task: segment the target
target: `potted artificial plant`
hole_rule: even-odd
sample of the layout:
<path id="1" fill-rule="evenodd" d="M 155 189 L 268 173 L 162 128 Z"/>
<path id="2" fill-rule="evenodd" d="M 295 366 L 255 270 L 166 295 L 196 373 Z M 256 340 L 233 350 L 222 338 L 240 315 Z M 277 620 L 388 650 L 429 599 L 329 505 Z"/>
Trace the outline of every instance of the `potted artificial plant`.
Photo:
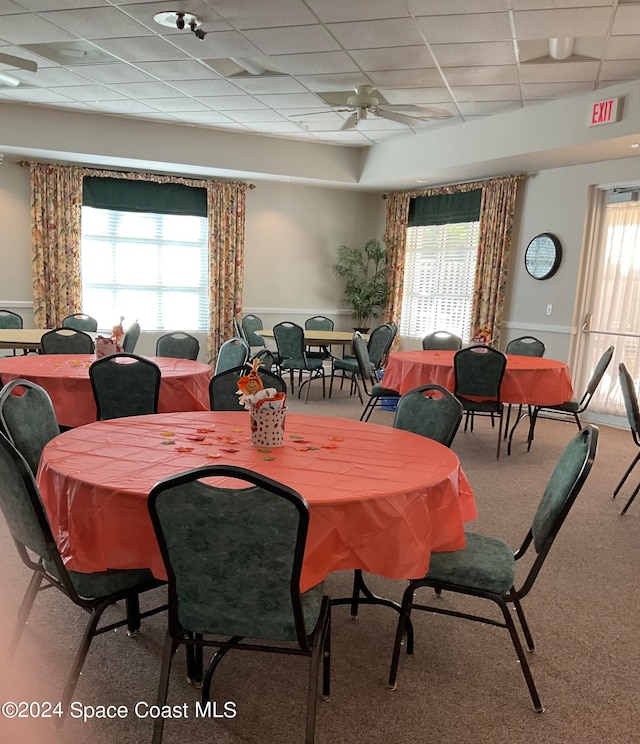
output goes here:
<path id="1" fill-rule="evenodd" d="M 337 249 L 337 260 L 333 268 L 335 273 L 344 283 L 344 294 L 343 303 L 351 307 L 353 320 L 357 323 L 355 329 L 367 333 L 370 319 L 378 316 L 388 299 L 388 286 L 386 256 L 386 250 L 382 242 L 376 239 L 371 239 L 363 246 L 352 247 L 343 245 Z"/>

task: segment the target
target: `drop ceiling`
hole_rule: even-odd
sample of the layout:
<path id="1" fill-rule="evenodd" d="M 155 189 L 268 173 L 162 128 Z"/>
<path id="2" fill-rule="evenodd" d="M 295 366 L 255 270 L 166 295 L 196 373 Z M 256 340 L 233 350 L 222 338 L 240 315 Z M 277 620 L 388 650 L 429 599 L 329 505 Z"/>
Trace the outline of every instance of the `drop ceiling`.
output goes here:
<path id="1" fill-rule="evenodd" d="M 0 83 L 0 100 L 176 123 L 268 136 L 352 146 L 365 146 L 579 94 L 640 78 L 640 1 L 606 0 L 206 0 L 139 2 L 128 0 L 2 0 L 0 7 L 0 52 L 38 63 L 37 73 L 0 62 L 0 72 L 20 82 L 16 88 Z M 337 112 L 319 96 L 336 91 L 351 91 L 355 85 L 373 85 L 390 104 L 445 109 L 452 115 L 447 120 L 417 121 L 410 128 L 398 122 L 368 117 L 353 130 L 339 131 L 350 112 Z M 159 12 L 187 12 L 197 17 L 205 34 L 200 40 L 189 30 L 160 26 L 153 18 Z M 566 59 L 553 59 L 548 41 L 553 38 Z"/>

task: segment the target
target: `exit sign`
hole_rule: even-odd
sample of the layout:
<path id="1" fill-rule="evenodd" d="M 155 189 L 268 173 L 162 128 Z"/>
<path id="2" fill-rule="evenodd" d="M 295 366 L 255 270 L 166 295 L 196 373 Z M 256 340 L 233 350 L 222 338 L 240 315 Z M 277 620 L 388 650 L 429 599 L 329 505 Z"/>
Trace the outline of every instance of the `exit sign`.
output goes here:
<path id="1" fill-rule="evenodd" d="M 597 102 L 592 105 L 589 115 L 588 126 L 597 126 L 612 123 L 618 121 L 619 117 L 621 99 L 617 97 Z"/>

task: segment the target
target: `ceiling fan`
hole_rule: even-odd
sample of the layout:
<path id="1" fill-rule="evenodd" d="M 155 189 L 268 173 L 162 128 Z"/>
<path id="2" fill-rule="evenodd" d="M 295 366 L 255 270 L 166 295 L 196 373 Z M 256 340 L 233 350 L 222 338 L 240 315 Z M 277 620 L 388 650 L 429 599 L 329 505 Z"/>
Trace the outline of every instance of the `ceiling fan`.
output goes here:
<path id="1" fill-rule="evenodd" d="M 443 108 L 424 108 L 414 105 L 390 105 L 379 92 L 369 85 L 359 85 L 354 87 L 354 92 L 333 92 L 316 94 L 338 112 L 351 112 L 349 116 L 341 127 L 340 131 L 356 128 L 359 122 L 365 119 L 370 115 L 404 124 L 410 126 L 414 126 L 426 120 L 444 120 L 452 117 L 451 113 Z M 322 112 L 315 112 L 311 114 L 295 115 L 301 117 L 315 115 Z M 409 111 L 420 115 L 414 116 L 403 113 Z"/>
<path id="2" fill-rule="evenodd" d="M 4 53 L 0 53 L 0 64 L 4 64 L 19 69 L 33 72 L 37 72 L 38 67 L 36 62 Z M 0 72 L 0 85 L 6 85 L 16 87 L 20 84 L 20 81 L 12 76 L 3 72 Z"/>

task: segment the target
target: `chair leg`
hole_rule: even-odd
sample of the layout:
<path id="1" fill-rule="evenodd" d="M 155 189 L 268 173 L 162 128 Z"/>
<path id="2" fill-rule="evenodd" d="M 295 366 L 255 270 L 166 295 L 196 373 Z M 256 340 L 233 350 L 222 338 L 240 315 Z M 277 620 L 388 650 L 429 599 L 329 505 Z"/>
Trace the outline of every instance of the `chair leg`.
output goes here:
<path id="1" fill-rule="evenodd" d="M 633 492 L 624 507 L 620 513 L 622 515 L 626 514 L 627 511 L 635 499 L 637 495 L 640 490 L 640 483 Z"/>
<path id="2" fill-rule="evenodd" d="M 527 452 L 529 452 L 531 447 L 532 442 L 534 438 L 534 432 L 537 419 L 540 408 L 534 407 L 533 411 L 530 417 L 530 423 L 528 436 L 527 441 Z"/>
<path id="3" fill-rule="evenodd" d="M 32 608 L 44 577 L 40 572 L 34 571 L 22 601 L 19 609 L 15 628 L 10 643 L 8 651 L 8 657 L 11 658 L 17 646 L 25 627 Z"/>
<path id="4" fill-rule="evenodd" d="M 330 679 L 331 657 L 331 605 L 329 601 L 328 608 L 328 617 L 324 633 L 323 646 L 323 683 L 322 694 L 324 699 L 328 700 L 330 696 Z"/>
<path id="5" fill-rule="evenodd" d="M 178 645 L 167 632 L 164 644 L 160 677 L 157 696 L 157 705 L 161 708 L 166 704 L 168 693 L 169 682 L 172 659 Z M 160 716 L 155 719 L 153 733 L 152 744 L 161 744 L 163 733 L 164 719 Z"/>
<path id="6" fill-rule="evenodd" d="M 233 644 L 239 643 L 244 638 L 239 636 L 235 636 L 230 638 L 227 645 L 217 649 L 211 660 L 202 684 L 202 704 L 205 705 L 210 699 L 210 694 L 212 678 L 219 664 L 229 650 L 231 650 Z"/>
<path id="7" fill-rule="evenodd" d="M 634 459 L 628 468 L 620 481 L 616 487 L 613 493 L 612 497 L 615 498 L 618 493 L 636 465 L 640 460 L 640 451 Z"/>
<path id="8" fill-rule="evenodd" d="M 140 618 L 140 611 L 139 596 L 137 593 L 126 598 L 127 624 L 127 632 L 130 637 L 134 636 L 139 632 L 141 623 Z"/>
<path id="9" fill-rule="evenodd" d="M 522 628 L 527 645 L 528 652 L 533 652 L 535 649 L 535 645 L 527 622 L 524 613 L 520 600 L 514 598 L 513 603 Z"/>
<path id="10" fill-rule="evenodd" d="M 321 624 L 313 640 L 313 646 L 311 656 L 308 693 L 306 730 L 305 735 L 305 744 L 313 744 L 315 736 L 315 725 L 317 704 L 320 661 L 324 659 L 324 651 L 323 634 L 327 626 L 329 609 L 327 600 L 325 597 L 319 621 Z M 323 688 L 326 683 L 323 679 Z"/>
<path id="11" fill-rule="evenodd" d="M 415 590 L 411 582 L 403 594 L 402 602 L 397 625 L 388 682 L 388 688 L 393 690 L 397 689 L 397 685 L 396 681 L 402 642 L 407 624 L 410 618 L 410 614 Z"/>

